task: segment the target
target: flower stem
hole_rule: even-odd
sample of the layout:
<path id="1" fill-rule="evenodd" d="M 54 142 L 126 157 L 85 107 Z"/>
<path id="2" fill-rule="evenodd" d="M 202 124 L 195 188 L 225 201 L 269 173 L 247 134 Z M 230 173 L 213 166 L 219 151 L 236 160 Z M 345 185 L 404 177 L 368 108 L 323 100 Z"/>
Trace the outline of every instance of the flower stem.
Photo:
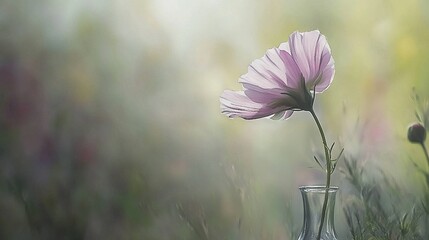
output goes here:
<path id="1" fill-rule="evenodd" d="M 319 120 L 313 109 L 311 109 L 310 112 L 313 117 L 315 121 L 321 136 L 325 154 L 326 166 L 326 187 L 324 201 L 322 209 L 322 213 L 321 220 L 316 240 L 320 240 L 323 227 L 325 219 L 327 204 L 328 200 L 328 196 L 330 185 L 332 171 L 331 168 L 331 158 L 329 150 L 329 148 L 327 145 L 326 138 L 323 129 Z"/>
<path id="2" fill-rule="evenodd" d="M 425 142 L 421 142 L 421 145 L 423 149 L 423 151 L 425 155 L 426 159 L 428 163 L 428 167 L 429 165 L 429 155 L 426 147 L 424 143 Z"/>

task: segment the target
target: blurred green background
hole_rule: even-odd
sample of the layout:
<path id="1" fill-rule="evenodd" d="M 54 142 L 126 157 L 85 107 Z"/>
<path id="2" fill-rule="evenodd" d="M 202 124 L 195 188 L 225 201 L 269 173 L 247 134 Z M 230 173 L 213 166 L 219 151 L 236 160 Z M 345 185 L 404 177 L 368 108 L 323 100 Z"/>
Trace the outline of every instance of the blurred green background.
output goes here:
<path id="1" fill-rule="evenodd" d="M 302 207 L 298 185 L 323 184 L 324 176 L 312 157 L 322 150 L 316 127 L 308 113 L 296 113 L 288 121 L 228 119 L 220 113 L 219 97 L 224 89 L 241 90 L 237 81 L 252 60 L 262 57 L 266 50 L 286 41 L 292 32 L 319 29 L 328 39 L 336 64 L 336 73 L 333 84 L 326 92 L 317 96 L 316 109 L 330 141 L 345 149 L 345 156 L 355 156 L 368 169 L 379 167 L 412 193 L 420 191 L 416 185 L 422 179 L 409 161 L 410 157 L 423 166 L 425 161 L 419 148 L 406 142 L 406 127 L 415 120 L 416 103 L 411 99 L 413 87 L 422 99 L 429 98 L 429 2 L 422 0 L 395 1 L 285 0 L 253 1 L 243 0 L 79 0 L 62 1 L 0 0 L 0 239 L 290 239 L 290 234 L 302 226 Z M 348 236 L 341 209 L 343 196 L 337 199 L 337 229 L 340 236 Z M 336 171 L 333 182 L 346 192 L 341 173 Z"/>

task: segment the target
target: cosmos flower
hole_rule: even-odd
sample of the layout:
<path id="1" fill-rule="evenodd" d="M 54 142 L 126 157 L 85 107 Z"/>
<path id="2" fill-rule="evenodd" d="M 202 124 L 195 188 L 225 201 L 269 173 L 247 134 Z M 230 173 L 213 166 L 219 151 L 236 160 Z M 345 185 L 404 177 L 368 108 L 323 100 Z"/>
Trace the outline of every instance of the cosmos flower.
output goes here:
<path id="1" fill-rule="evenodd" d="M 234 92 L 236 91 L 225 90 L 221 96 L 221 111 L 229 117 L 240 117 L 247 120 L 269 117 L 273 119 L 286 119 L 290 117 L 294 111 L 312 111 L 315 94 L 320 93 L 327 89 L 330 85 L 333 79 L 335 71 L 334 64 L 330 48 L 325 37 L 318 30 L 314 31 L 301 33 L 296 31 L 290 35 L 288 42 L 283 43 L 277 48 L 269 49 L 263 57 L 252 62 L 248 68 L 248 72 L 240 77 L 239 81 L 243 86 L 243 91 Z"/>

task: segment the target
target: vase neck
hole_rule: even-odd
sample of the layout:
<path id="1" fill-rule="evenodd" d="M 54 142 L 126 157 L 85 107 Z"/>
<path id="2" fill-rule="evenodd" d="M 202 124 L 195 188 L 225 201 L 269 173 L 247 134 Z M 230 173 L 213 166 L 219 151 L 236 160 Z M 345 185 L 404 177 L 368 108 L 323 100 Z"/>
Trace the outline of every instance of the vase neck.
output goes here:
<path id="1" fill-rule="evenodd" d="M 302 230 L 300 236 L 299 240 L 310 239 L 316 239 L 319 229 L 322 215 L 322 211 L 326 190 L 326 188 L 322 186 L 307 186 L 303 187 L 299 187 L 302 195 L 304 210 L 304 221 Z M 331 187 L 328 192 L 328 200 L 325 219 L 321 235 L 321 239 L 336 239 L 334 224 L 334 213 L 335 201 L 336 193 L 338 189 L 337 187 Z"/>

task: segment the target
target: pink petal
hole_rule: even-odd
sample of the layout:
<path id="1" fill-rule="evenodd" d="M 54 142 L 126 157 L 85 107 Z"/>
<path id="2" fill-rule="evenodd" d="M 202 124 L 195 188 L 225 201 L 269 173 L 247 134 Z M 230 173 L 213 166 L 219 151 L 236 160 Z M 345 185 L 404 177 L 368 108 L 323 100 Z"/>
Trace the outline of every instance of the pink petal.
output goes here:
<path id="1" fill-rule="evenodd" d="M 242 82 L 241 78 L 240 80 L 243 86 L 244 90 L 252 90 L 262 92 L 266 92 L 279 95 L 283 93 L 285 88 L 277 88 L 267 89 L 262 87 L 258 85 L 255 85 L 251 83 L 246 82 Z"/>
<path id="2" fill-rule="evenodd" d="M 318 43 L 321 36 L 320 32 L 316 30 L 316 31 L 309 32 L 303 33 L 302 42 L 303 47 L 309 67 L 309 79 L 317 77 L 317 75 L 319 68 L 319 61 L 316 60 L 321 59 L 319 55 L 318 57 L 319 45 Z"/>
<path id="3" fill-rule="evenodd" d="M 306 83 L 307 88 L 311 90 L 316 84 L 316 91 L 321 92 L 328 88 L 333 78 L 334 70 L 329 70 L 329 68 L 334 68 L 333 61 L 330 51 L 330 49 L 325 37 L 317 30 L 315 31 L 300 33 L 293 33 L 290 38 L 291 44 L 291 55 L 297 64 L 303 75 Z"/>
<path id="4" fill-rule="evenodd" d="M 303 76 L 298 66 L 295 61 L 289 53 L 283 50 L 280 50 L 280 55 L 285 65 L 286 70 L 287 82 L 287 86 L 291 88 L 298 88 L 300 87 Z"/>
<path id="5" fill-rule="evenodd" d="M 333 59 L 330 52 L 329 53 L 329 48 L 325 48 L 322 55 L 320 65 L 320 73 L 319 77 L 315 83 L 316 85 L 316 92 L 322 92 L 327 89 L 330 85 L 332 83 L 335 72 L 334 60 Z"/>
<path id="6" fill-rule="evenodd" d="M 249 65 L 247 74 L 242 75 L 239 81 L 241 83 L 248 83 L 259 86 L 264 89 L 281 88 L 286 85 L 286 81 L 285 68 L 283 62 L 276 49 L 273 48 L 267 51 L 265 55 L 260 59 L 255 60 Z"/>
<path id="7" fill-rule="evenodd" d="M 321 58 L 319 63 L 320 67 L 319 66 L 321 72 L 322 71 L 329 65 L 332 65 L 333 67 L 334 62 L 331 54 L 329 48 L 324 48 L 321 54 Z"/>
<path id="8" fill-rule="evenodd" d="M 291 51 L 291 54 L 296 63 L 305 79 L 309 79 L 310 77 L 310 69 L 307 57 L 304 48 L 302 41 L 302 33 L 296 32 L 294 32 L 289 38 L 289 43 Z"/>
<path id="9" fill-rule="evenodd" d="M 278 120 L 285 120 L 289 118 L 293 113 L 295 111 L 291 110 L 286 110 L 288 111 L 282 111 L 284 112 L 277 113 L 271 117 L 271 119 Z"/>
<path id="10" fill-rule="evenodd" d="M 278 49 L 283 50 L 289 53 L 290 54 L 291 52 L 289 44 L 289 42 L 283 42 L 285 43 L 281 43 Z"/>
<path id="11" fill-rule="evenodd" d="M 320 93 L 324 91 L 329 87 L 333 80 L 335 72 L 335 68 L 334 67 L 332 63 L 331 67 L 326 67 L 322 74 L 319 82 L 316 86 L 315 90 Z"/>
<path id="12" fill-rule="evenodd" d="M 273 108 L 265 104 L 257 103 L 253 101 L 247 96 L 242 92 L 237 92 L 226 90 L 221 96 L 221 112 L 231 118 L 236 117 L 240 117 L 247 120 L 256 119 L 270 116 L 278 112 L 282 111 L 284 107 L 279 107 Z"/>
<path id="13" fill-rule="evenodd" d="M 249 99 L 257 103 L 265 104 L 267 105 L 279 99 L 284 98 L 284 95 L 280 93 L 282 92 L 271 91 L 264 89 L 260 89 L 255 88 L 251 89 L 245 89 L 244 93 Z"/>
<path id="14" fill-rule="evenodd" d="M 278 49 L 274 48 L 268 50 L 262 59 L 263 59 L 263 61 L 273 65 L 274 66 L 275 66 L 274 72 L 278 74 L 278 76 L 284 76 L 284 72 L 285 70 L 284 65 L 280 56 L 279 55 Z"/>

